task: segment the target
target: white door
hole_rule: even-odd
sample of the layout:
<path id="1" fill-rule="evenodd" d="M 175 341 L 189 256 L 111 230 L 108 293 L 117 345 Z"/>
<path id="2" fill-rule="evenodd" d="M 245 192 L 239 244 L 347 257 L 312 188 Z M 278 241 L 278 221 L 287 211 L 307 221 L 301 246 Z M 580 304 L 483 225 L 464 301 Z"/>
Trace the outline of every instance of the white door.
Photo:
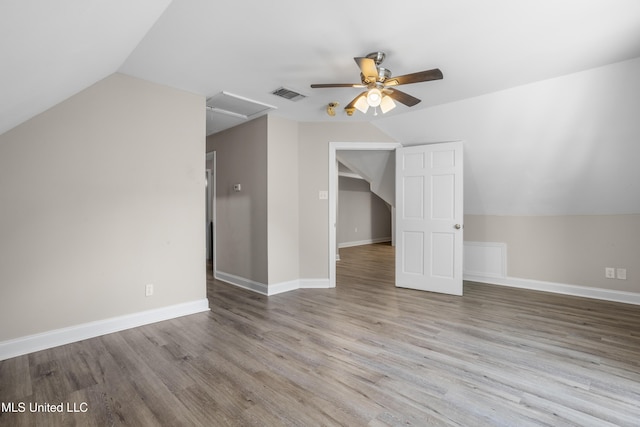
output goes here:
<path id="1" fill-rule="evenodd" d="M 396 286 L 428 291 L 458 295 L 462 295 L 463 211 L 463 162 L 461 141 L 397 148 L 396 154 Z"/>

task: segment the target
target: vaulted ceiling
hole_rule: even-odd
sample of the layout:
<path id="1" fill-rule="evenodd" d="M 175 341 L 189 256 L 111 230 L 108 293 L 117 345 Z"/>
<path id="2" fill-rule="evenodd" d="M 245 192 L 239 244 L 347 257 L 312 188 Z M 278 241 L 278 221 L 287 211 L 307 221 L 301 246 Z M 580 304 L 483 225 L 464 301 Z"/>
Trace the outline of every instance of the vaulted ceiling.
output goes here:
<path id="1" fill-rule="evenodd" d="M 0 82 L 0 134 L 114 72 L 120 72 L 206 96 L 225 91 L 276 106 L 277 114 L 300 121 L 328 120 L 324 106 L 334 100 L 344 106 L 358 93 L 358 89 L 310 89 L 310 83 L 359 82 L 359 71 L 352 57 L 383 49 L 388 55 L 384 65 L 397 75 L 438 67 L 444 72 L 444 80 L 405 86 L 407 92 L 424 100 L 414 110 L 466 98 L 640 56 L 640 3 L 634 0 L 565 0 L 519 1 L 507 0 L 399 1 L 393 2 L 374 0 L 365 3 L 330 0 L 312 4 L 295 0 L 225 2 L 212 0 L 63 0 L 52 2 L 41 0 L 4 1 L 0 5 L 0 52 L 2 56 L 2 78 Z M 295 104 L 269 93 L 282 85 L 309 96 Z M 373 116 L 357 113 L 349 119 L 341 110 L 335 120 L 371 120 Z M 401 105 L 388 115 L 407 113 L 409 108 Z"/>
<path id="2" fill-rule="evenodd" d="M 591 132 L 585 144 L 576 143 L 576 138 L 563 137 L 570 123 L 554 114 L 540 114 L 558 101 L 567 118 L 576 104 L 598 103 L 594 97 L 584 102 L 575 95 L 587 92 L 592 81 L 600 81 L 596 72 L 563 85 L 563 76 L 640 57 L 640 3 L 636 0 L 549 0 L 527 1 L 501 0 L 413 0 L 353 2 L 337 0 L 310 3 L 297 0 L 256 1 L 182 0 L 25 0 L 0 2 L 0 134 L 64 100 L 115 71 L 209 97 L 224 91 L 277 107 L 274 113 L 296 121 L 369 121 L 400 142 L 454 138 L 471 139 L 466 156 L 470 211 L 501 213 L 530 213 L 536 210 L 512 208 L 517 197 L 528 197 L 528 205 L 542 206 L 541 213 L 640 212 L 640 201 L 605 210 L 588 204 L 591 181 L 611 175 L 611 170 L 626 171 L 598 190 L 605 199 L 622 179 L 640 181 L 640 174 L 632 164 L 620 166 L 618 157 L 605 155 L 580 168 L 569 162 L 576 171 L 565 179 L 572 183 L 549 196 L 538 174 L 523 174 L 522 182 L 505 178 L 511 172 L 526 167 L 534 151 L 549 169 L 550 154 L 576 152 L 588 161 L 603 130 Z M 359 82 L 359 70 L 352 58 L 380 50 L 388 53 L 384 64 L 395 76 L 440 67 L 445 79 L 403 86 L 403 90 L 423 100 L 412 108 L 401 105 L 385 115 L 359 114 L 349 117 L 341 110 L 361 89 L 310 89 L 312 83 Z M 270 94 L 282 85 L 308 96 L 296 103 Z M 536 117 L 538 122 L 524 121 L 516 132 L 503 125 L 515 107 L 521 111 L 518 119 Z M 624 94 L 625 84 L 614 87 L 601 86 L 605 99 L 611 90 L 629 98 L 621 109 L 636 108 L 636 97 Z M 209 133 L 230 125 L 209 115 L 207 125 Z M 539 131 L 541 120 L 549 121 L 556 130 L 552 138 Z M 329 118 L 324 109 L 329 102 L 340 102 L 337 116 Z M 511 153 L 510 161 L 501 166 L 486 159 Z M 629 118 L 619 137 L 636 137 L 640 129 L 628 130 Z M 637 148 L 624 144 L 617 151 L 640 156 Z M 584 119 L 602 120 L 601 111 L 588 111 Z M 462 114 L 463 127 L 450 118 Z M 496 195 L 504 193 L 502 201 L 493 206 Z M 600 171 L 594 179 L 584 169 Z M 505 118 L 499 125 L 495 119 L 497 112 Z M 613 119 L 602 126 L 607 128 L 618 122 Z M 579 193 L 581 200 L 566 198 Z M 587 182 L 575 188 L 578 179 Z M 634 82 L 627 71 L 624 78 Z M 565 103 L 570 95 L 575 103 Z M 500 95 L 508 88 L 511 95 Z"/>

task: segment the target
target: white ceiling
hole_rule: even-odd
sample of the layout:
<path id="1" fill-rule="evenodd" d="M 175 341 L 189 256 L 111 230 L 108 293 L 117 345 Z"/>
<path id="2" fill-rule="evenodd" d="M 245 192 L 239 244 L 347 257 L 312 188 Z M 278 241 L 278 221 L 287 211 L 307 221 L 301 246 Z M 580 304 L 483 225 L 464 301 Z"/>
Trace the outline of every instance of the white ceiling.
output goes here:
<path id="1" fill-rule="evenodd" d="M 352 57 L 383 49 L 388 54 L 384 66 L 397 75 L 439 67 L 444 72 L 444 80 L 403 86 L 403 90 L 424 100 L 411 111 L 640 56 L 640 2 L 636 0 L 549 0 L 527 1 L 501 0 L 453 0 L 447 1 L 415 0 L 352 2 L 334 0 L 312 3 L 295 0 L 221 2 L 210 0 L 60 0 L 3 1 L 0 5 L 0 53 L 2 60 L 2 78 L 0 82 L 0 134 L 116 71 L 206 96 L 225 91 L 276 106 L 276 114 L 300 121 L 342 120 L 376 120 L 371 114 L 347 117 L 342 111 L 333 119 L 323 111 L 328 102 L 338 101 L 343 107 L 358 93 L 358 89 L 309 89 L 310 83 L 359 82 L 359 71 Z M 269 94 L 282 85 L 309 96 L 300 102 L 291 102 Z M 401 105 L 386 116 L 401 115 L 410 109 Z"/>
<path id="2" fill-rule="evenodd" d="M 516 1 L 512 0 L 394 1 L 371 0 L 366 3 L 335 0 L 312 3 L 295 0 L 222 2 L 207 0 L 175 0 L 120 69 L 123 73 L 209 96 L 224 90 L 278 107 L 278 114 L 301 121 L 329 120 L 324 108 L 331 100 L 346 105 L 361 89 L 310 89 L 310 83 L 359 82 L 359 71 L 353 59 L 379 49 L 388 53 L 384 66 L 397 75 L 439 67 L 443 71 L 445 80 L 404 86 L 405 91 L 424 100 L 415 109 L 470 97 L 622 60 L 640 56 L 640 2 L 633 0 L 566 0 Z M 280 86 L 286 86 L 310 96 L 303 101 L 291 102 L 269 94 Z M 372 116 L 358 113 L 349 119 L 341 110 L 338 120 L 371 120 Z M 390 114 L 401 114 L 410 108 L 401 106 Z"/>
<path id="3" fill-rule="evenodd" d="M 112 0 L 108 1 L 94 0 L 4 0 L 0 5 L 0 134 L 53 106 L 118 70 L 166 8 L 171 0 Z"/>

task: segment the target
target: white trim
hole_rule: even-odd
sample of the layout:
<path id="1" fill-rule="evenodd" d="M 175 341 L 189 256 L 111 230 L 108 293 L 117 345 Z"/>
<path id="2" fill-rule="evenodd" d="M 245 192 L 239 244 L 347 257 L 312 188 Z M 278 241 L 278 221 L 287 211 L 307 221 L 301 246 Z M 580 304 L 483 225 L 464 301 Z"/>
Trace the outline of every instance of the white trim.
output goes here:
<path id="1" fill-rule="evenodd" d="M 213 225 L 212 234 L 212 247 L 213 255 L 212 260 L 214 270 L 217 265 L 217 220 L 216 211 L 217 207 L 216 200 L 217 194 L 216 190 L 217 182 L 217 155 L 215 150 L 206 154 L 207 160 L 211 154 L 212 163 L 213 167 L 212 174 L 211 199 L 212 207 L 211 205 L 212 221 Z"/>
<path id="2" fill-rule="evenodd" d="M 112 318 L 96 321 L 54 330 L 6 341 L 0 342 L 0 360 L 3 360 L 46 349 L 100 336 L 153 323 L 202 312 L 209 310 L 209 303 L 207 299 L 202 299 L 189 302 Z"/>
<path id="3" fill-rule="evenodd" d="M 338 243 L 338 248 L 342 248 L 358 246 L 372 244 L 388 242 L 392 242 L 392 237 L 383 237 L 381 238 L 377 238 L 357 241 Z"/>
<path id="4" fill-rule="evenodd" d="M 271 285 L 267 285 L 262 283 L 232 274 L 216 271 L 215 278 L 231 285 L 251 291 L 255 292 L 262 295 L 270 296 L 280 294 L 284 292 L 294 291 L 297 289 L 319 289 L 330 288 L 329 283 L 329 279 L 302 279 L 290 280 L 286 282 L 275 283 Z"/>
<path id="5" fill-rule="evenodd" d="M 311 289 L 330 288 L 328 279 L 298 279 L 290 281 L 273 284 L 268 286 L 268 295 L 270 296 L 290 291 L 301 289 Z"/>
<path id="6" fill-rule="evenodd" d="M 300 289 L 319 289 L 330 288 L 329 279 L 325 278 L 318 279 L 300 279 Z"/>
<path id="7" fill-rule="evenodd" d="M 268 294 L 269 296 L 295 290 L 300 289 L 300 280 L 290 280 L 292 281 L 283 282 L 275 284 L 268 285 Z"/>
<path id="8" fill-rule="evenodd" d="M 503 286 L 561 294 L 588 298 L 632 304 L 640 305 L 640 293 L 622 291 L 576 285 L 510 277 L 499 278 L 476 275 L 464 274 L 464 280 Z"/>
<path id="9" fill-rule="evenodd" d="M 329 252 L 328 258 L 329 266 L 329 287 L 336 287 L 336 264 L 337 254 L 336 233 L 337 219 L 336 210 L 338 193 L 337 189 L 337 180 L 338 172 L 336 162 L 336 150 L 369 150 L 392 151 L 403 145 L 395 142 L 331 142 L 329 143 L 328 186 L 328 202 L 329 216 L 328 214 Z"/>
<path id="10" fill-rule="evenodd" d="M 216 270 L 214 276 L 217 279 L 238 287 L 246 289 L 264 295 L 268 295 L 268 285 L 238 276 L 232 274 L 226 273 Z"/>
<path id="11" fill-rule="evenodd" d="M 266 296 L 270 296 L 299 289 L 305 289 L 330 288 L 328 279 L 298 279 L 269 285 L 227 273 L 216 271 L 215 278 L 231 285 L 255 292 Z"/>

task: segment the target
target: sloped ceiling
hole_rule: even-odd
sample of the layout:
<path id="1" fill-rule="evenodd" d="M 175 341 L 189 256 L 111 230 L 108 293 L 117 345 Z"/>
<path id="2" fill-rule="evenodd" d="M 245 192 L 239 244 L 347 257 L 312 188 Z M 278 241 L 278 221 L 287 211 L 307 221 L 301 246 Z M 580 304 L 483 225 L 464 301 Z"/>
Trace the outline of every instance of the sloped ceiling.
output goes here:
<path id="1" fill-rule="evenodd" d="M 623 201 L 619 191 L 611 193 L 612 187 L 638 189 L 619 180 L 635 179 L 625 155 L 602 154 L 608 161 L 589 159 L 585 146 L 604 140 L 603 130 L 590 123 L 591 135 L 584 138 L 560 137 L 577 128 L 556 123 L 560 114 L 572 116 L 589 87 L 570 77 L 569 91 L 561 98 L 574 97 L 570 103 L 562 101 L 558 114 L 539 114 L 555 103 L 553 92 L 562 92 L 564 85 L 527 86 L 640 57 L 640 2 L 636 0 L 545 0 L 533 1 L 493 0 L 414 0 L 354 2 L 330 0 L 312 4 L 296 0 L 223 2 L 211 0 L 24 0 L 0 2 L 0 51 L 2 75 L 0 82 L 0 134 L 6 131 L 116 71 L 208 97 L 224 91 L 278 107 L 274 114 L 298 121 L 369 121 L 402 143 L 458 138 L 467 140 L 467 204 L 471 212 L 509 214 L 624 212 L 640 212 L 640 207 Z M 397 75 L 438 67 L 444 72 L 444 80 L 403 86 L 403 90 L 424 100 L 412 109 L 401 105 L 386 115 L 358 114 L 348 118 L 341 110 L 333 119 L 325 113 L 326 104 L 337 101 L 343 107 L 360 91 L 356 89 L 310 89 L 310 83 L 359 82 L 359 71 L 352 57 L 379 50 L 388 53 L 384 66 Z M 499 160 L 520 172 L 536 152 L 539 172 L 564 170 L 558 153 L 577 154 L 593 163 L 589 166 L 571 164 L 572 173 L 561 172 L 563 186 L 547 191 L 542 174 L 529 169 L 523 183 L 508 178 L 509 166 L 495 167 Z M 636 107 L 617 136 L 628 141 L 639 135 L 630 123 L 637 120 L 638 106 L 632 101 L 637 85 L 624 94 L 624 82 L 612 89 L 626 100 L 620 104 L 609 97 L 603 79 L 589 73 L 586 82 L 596 82 L 601 91 L 585 101 L 599 105 L 599 95 L 620 114 Z M 283 86 L 309 96 L 295 103 L 269 93 Z M 600 108 L 581 116 L 606 128 L 616 125 L 617 120 L 599 121 Z M 591 202 L 587 184 L 568 190 L 579 180 L 597 185 L 600 202 Z M 639 154 L 619 141 L 608 146 L 616 153 Z M 501 113 L 515 130 L 504 132 L 494 122 Z M 530 131 L 544 126 L 545 120 L 552 120 L 555 135 Z M 626 171 L 607 179 L 609 168 Z M 210 117 L 208 129 L 219 129 Z M 527 114 L 536 116 L 536 120 L 521 120 Z M 593 178 L 584 168 L 599 171 Z M 539 100 L 538 89 L 548 98 Z M 624 72 L 622 78 L 635 80 Z M 519 198 L 529 202 L 512 203 Z"/>
<path id="2" fill-rule="evenodd" d="M 439 67 L 443 71 L 445 80 L 404 86 L 407 92 L 424 100 L 413 110 L 454 101 L 640 56 L 640 3 L 635 0 L 552 0 L 530 1 L 496 0 L 463 0 L 441 1 L 430 0 L 357 2 L 332 0 L 311 4 L 297 0 L 223 2 L 207 0 L 175 0 L 120 69 L 124 73 L 208 96 L 223 90 L 278 107 L 277 114 L 300 121 L 329 120 L 324 107 L 335 100 L 343 107 L 362 90 L 353 88 L 335 89 L 310 89 L 310 83 L 359 82 L 359 71 L 352 57 L 379 50 L 387 51 L 387 58 L 383 65 L 398 75 Z M 282 85 L 310 96 L 303 101 L 291 102 L 269 94 Z M 373 120 L 372 114 L 348 117 L 341 111 L 333 120 Z M 410 109 L 400 105 L 388 115 L 401 115 Z"/>
<path id="3" fill-rule="evenodd" d="M 0 134 L 62 101 L 111 74 L 117 71 L 166 8 L 171 0 L 62 0 L 56 1 L 38 0 L 0 1 Z"/>
<path id="4" fill-rule="evenodd" d="M 0 84 L 0 133 L 52 106 L 115 71 L 206 96 L 225 91 L 278 107 L 277 114 L 299 121 L 328 121 L 324 106 L 333 100 L 344 106 L 358 93 L 358 89 L 310 89 L 310 83 L 337 82 L 359 82 L 359 71 L 352 58 L 382 49 L 388 53 L 384 65 L 397 75 L 438 67 L 444 72 L 445 80 L 405 86 L 406 91 L 424 100 L 412 111 L 640 56 L 640 2 L 633 0 L 547 0 L 524 2 L 508 0 L 453 0 L 445 2 L 430 0 L 371 1 L 365 3 L 328 0 L 314 5 L 296 0 L 223 2 L 208 0 L 64 0 L 53 2 L 42 0 L 0 2 L 0 49 L 3 75 Z M 300 102 L 290 102 L 269 93 L 282 85 L 310 96 Z M 348 117 L 341 111 L 333 120 L 374 120 L 372 114 Z M 410 109 L 401 105 L 387 115 L 402 115 Z"/>
<path id="5" fill-rule="evenodd" d="M 625 214 L 640 213 L 640 102 L 640 58 L 630 60 L 417 111 L 379 120 L 377 126 L 407 144 L 425 143 L 452 140 L 464 140 L 465 213 L 501 215 L 544 215 Z"/>

